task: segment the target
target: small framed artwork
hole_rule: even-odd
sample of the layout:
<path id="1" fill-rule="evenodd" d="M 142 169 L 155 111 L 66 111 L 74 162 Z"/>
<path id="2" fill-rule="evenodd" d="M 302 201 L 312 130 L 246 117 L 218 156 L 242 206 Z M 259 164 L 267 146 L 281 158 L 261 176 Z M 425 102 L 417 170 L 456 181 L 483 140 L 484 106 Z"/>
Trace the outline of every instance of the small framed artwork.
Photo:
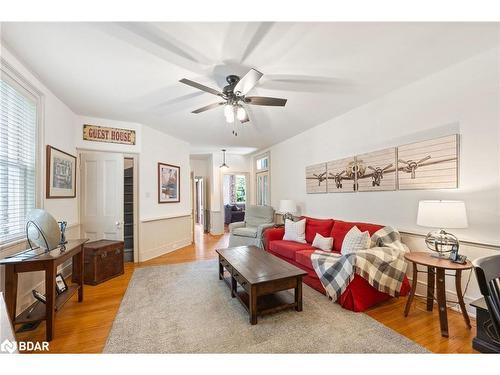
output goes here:
<path id="1" fill-rule="evenodd" d="M 76 198 L 76 157 L 49 145 L 47 145 L 46 150 L 46 198 Z"/>
<path id="2" fill-rule="evenodd" d="M 56 291 L 58 295 L 63 293 L 64 292 L 68 289 L 68 287 L 62 275 L 63 274 L 58 273 L 56 276 Z"/>
<path id="3" fill-rule="evenodd" d="M 158 203 L 176 203 L 180 202 L 180 167 L 178 166 L 162 163 L 158 162 Z"/>

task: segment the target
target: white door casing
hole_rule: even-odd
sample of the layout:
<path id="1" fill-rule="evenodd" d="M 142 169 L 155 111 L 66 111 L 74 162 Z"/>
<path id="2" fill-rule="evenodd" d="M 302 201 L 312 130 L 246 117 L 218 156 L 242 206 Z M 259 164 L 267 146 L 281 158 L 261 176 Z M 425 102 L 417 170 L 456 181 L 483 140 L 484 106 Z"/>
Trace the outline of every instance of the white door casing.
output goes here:
<path id="1" fill-rule="evenodd" d="M 91 240 L 107 239 L 118 240 L 123 240 L 123 207 L 124 162 L 122 154 L 102 152 L 86 152 L 81 154 L 81 164 L 80 168 L 81 180 L 81 210 L 80 208 L 81 230 L 82 236 Z"/>

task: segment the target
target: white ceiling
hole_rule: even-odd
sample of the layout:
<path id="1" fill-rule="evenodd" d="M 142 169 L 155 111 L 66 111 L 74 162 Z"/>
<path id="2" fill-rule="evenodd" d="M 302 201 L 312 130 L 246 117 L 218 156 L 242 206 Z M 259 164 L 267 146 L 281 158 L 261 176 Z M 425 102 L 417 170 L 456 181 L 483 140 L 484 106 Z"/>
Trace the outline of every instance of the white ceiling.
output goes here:
<path id="1" fill-rule="evenodd" d="M 52 91 L 78 114 L 143 123 L 190 142 L 193 152 L 207 152 L 225 147 L 245 152 L 268 146 L 297 134 L 386 93 L 498 45 L 498 24 L 489 23 L 2 23 L 1 36 L 9 48 L 37 74 Z M 229 74 L 243 75 L 252 66 L 265 74 L 251 94 L 288 98 L 286 107 L 250 107 L 251 121 L 240 128 L 238 137 L 234 137 L 224 119 L 222 107 L 199 114 L 189 113 L 194 109 L 218 101 L 217 97 L 182 84 L 177 80 L 187 78 L 218 89 L 225 85 L 225 76 Z"/>

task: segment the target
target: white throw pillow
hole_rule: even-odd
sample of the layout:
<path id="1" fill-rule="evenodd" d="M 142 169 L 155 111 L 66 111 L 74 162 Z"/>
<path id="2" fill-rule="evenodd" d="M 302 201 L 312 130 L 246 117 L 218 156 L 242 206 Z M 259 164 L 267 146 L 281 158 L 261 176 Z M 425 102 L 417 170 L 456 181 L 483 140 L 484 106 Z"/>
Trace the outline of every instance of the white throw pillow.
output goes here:
<path id="1" fill-rule="evenodd" d="M 361 232 L 355 225 L 346 235 L 343 241 L 341 249 L 341 254 L 346 255 L 360 250 L 364 250 L 369 248 L 371 243 L 371 239 L 368 231 Z"/>
<path id="2" fill-rule="evenodd" d="M 320 234 L 321 233 L 316 233 L 316 234 L 312 243 L 312 246 L 320 249 L 326 251 L 330 251 L 332 250 L 333 242 L 334 241 L 333 237 L 325 237 Z"/>
<path id="3" fill-rule="evenodd" d="M 302 243 L 306 243 L 305 237 L 305 233 L 306 219 L 302 219 L 302 220 L 295 222 L 291 220 L 285 220 L 285 232 L 283 240 L 287 240 Z"/>

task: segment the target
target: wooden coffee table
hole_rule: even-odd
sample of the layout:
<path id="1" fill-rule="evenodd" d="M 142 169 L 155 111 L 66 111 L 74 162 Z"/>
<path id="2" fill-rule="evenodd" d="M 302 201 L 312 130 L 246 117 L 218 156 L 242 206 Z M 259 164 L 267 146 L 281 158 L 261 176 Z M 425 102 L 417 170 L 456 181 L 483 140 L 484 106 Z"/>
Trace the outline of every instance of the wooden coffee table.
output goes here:
<path id="1" fill-rule="evenodd" d="M 257 316 L 275 312 L 292 307 L 297 311 L 302 311 L 302 277 L 308 273 L 274 256 L 255 246 L 243 246 L 216 250 L 219 255 L 219 279 L 224 280 L 231 290 L 231 296 L 238 299 L 250 314 L 250 323 L 253 325 L 257 324 Z M 226 278 L 223 271 L 228 270 L 230 277 Z M 294 297 L 287 291 L 294 288 Z"/>

